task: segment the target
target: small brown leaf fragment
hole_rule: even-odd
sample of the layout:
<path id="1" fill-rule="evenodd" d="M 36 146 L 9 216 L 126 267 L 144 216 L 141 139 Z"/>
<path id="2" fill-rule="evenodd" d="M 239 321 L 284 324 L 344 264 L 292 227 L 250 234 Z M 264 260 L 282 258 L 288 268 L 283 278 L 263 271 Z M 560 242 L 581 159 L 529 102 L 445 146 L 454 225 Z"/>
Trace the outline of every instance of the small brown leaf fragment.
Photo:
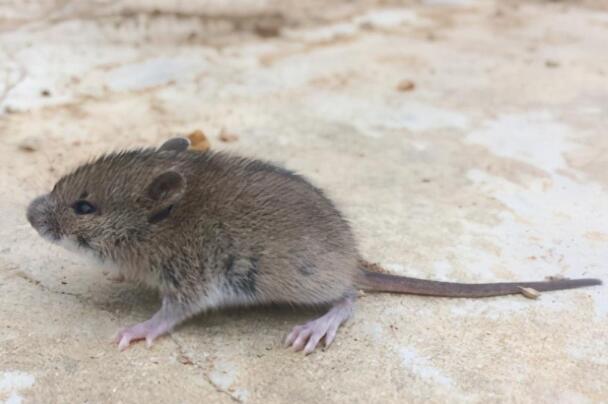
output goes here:
<path id="1" fill-rule="evenodd" d="M 540 292 L 532 288 L 524 287 L 519 287 L 521 294 L 527 298 L 532 299 L 537 299 L 541 294 Z"/>
<path id="2" fill-rule="evenodd" d="M 360 260 L 359 264 L 366 270 L 371 272 L 382 273 L 388 273 L 388 271 L 379 265 L 380 264 L 370 262 L 366 260 Z"/>
<path id="3" fill-rule="evenodd" d="M 411 91 L 415 89 L 415 84 L 413 81 L 409 80 L 404 80 L 400 82 L 399 82 L 397 86 L 397 90 L 403 92 L 407 92 Z"/>
<path id="4" fill-rule="evenodd" d="M 281 29 L 280 25 L 276 22 L 272 21 L 268 21 L 264 22 L 260 22 L 254 26 L 254 32 L 259 36 L 263 38 L 269 38 L 276 37 L 280 35 Z"/>
<path id="5" fill-rule="evenodd" d="M 188 356 L 184 355 L 179 355 L 177 359 L 181 364 L 188 365 L 193 365 L 193 362 Z"/>
<path id="6" fill-rule="evenodd" d="M 228 143 L 237 141 L 240 138 L 237 134 L 229 132 L 222 128 L 219 135 L 219 139 L 220 141 Z"/>
<path id="7" fill-rule="evenodd" d="M 199 130 L 195 130 L 187 136 L 191 143 L 190 148 L 194 150 L 201 151 L 205 151 L 210 149 L 210 143 L 203 131 Z"/>

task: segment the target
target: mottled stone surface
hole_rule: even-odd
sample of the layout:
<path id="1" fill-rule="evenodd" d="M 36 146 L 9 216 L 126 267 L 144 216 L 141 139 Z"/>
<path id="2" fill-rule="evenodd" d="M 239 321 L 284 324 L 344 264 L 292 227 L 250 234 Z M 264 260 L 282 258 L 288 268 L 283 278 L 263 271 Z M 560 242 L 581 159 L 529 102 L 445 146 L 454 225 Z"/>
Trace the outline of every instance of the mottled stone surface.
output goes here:
<path id="1" fill-rule="evenodd" d="M 0 10 L 0 399 L 9 402 L 240 402 L 251 403 L 316 402 L 606 402 L 608 398 L 608 286 L 545 294 L 535 301 L 518 296 L 481 300 L 458 300 L 370 294 L 359 300 L 355 317 L 343 327 L 331 349 L 305 357 L 280 347 L 288 329 L 312 316 L 314 312 L 282 308 L 219 312 L 196 317 L 148 350 L 141 343 L 122 353 L 110 342 L 118 327 L 148 318 L 159 306 L 156 293 L 107 280 L 100 269 L 41 240 L 25 221 L 25 206 L 35 195 L 49 189 L 60 174 L 99 153 L 119 148 L 160 144 L 167 136 L 201 129 L 209 135 L 212 147 L 277 161 L 310 177 L 334 198 L 354 224 L 364 256 L 399 274 L 458 281 L 537 280 L 552 275 L 608 278 L 608 8 L 603 1 L 492 1 L 350 2 L 242 1 L 238 2 L 102 1 L 78 2 L 51 0 L 35 2 L 3 2 Z M 224 144 L 217 139 L 222 129 L 238 136 L 238 141 Z"/>

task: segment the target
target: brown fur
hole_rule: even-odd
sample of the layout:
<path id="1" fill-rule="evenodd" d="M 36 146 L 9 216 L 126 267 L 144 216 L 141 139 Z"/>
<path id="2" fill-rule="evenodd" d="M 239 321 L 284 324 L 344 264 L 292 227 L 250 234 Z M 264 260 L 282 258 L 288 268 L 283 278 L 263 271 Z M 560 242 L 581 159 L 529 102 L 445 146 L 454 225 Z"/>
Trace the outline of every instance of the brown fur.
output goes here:
<path id="1" fill-rule="evenodd" d="M 28 219 L 41 234 L 53 240 L 69 240 L 101 260 L 115 263 L 126 278 L 139 281 L 159 289 L 164 297 L 165 318 L 173 318 L 176 322 L 206 309 L 234 304 L 254 304 L 277 303 L 312 305 L 327 304 L 352 295 L 357 285 L 369 290 L 446 296 L 477 297 L 519 292 L 524 283 L 471 285 L 425 281 L 364 271 L 350 226 L 327 197 L 303 177 L 271 164 L 221 153 L 186 151 L 187 141 L 170 140 L 160 149 L 145 149 L 109 154 L 82 166 L 60 180 L 50 194 L 36 199 L 28 208 Z M 599 284 L 597 280 L 534 283 L 540 290 L 551 290 Z M 94 213 L 77 215 L 74 211 L 74 203 L 79 200 L 89 201 L 98 209 Z"/>
<path id="2" fill-rule="evenodd" d="M 93 251 L 101 260 L 110 260 L 116 263 L 127 278 L 144 282 L 193 305 L 191 310 L 197 311 L 202 296 L 223 293 L 227 297 L 211 305 L 261 303 L 318 304 L 330 303 L 352 291 L 357 265 L 357 251 L 350 227 L 327 197 L 305 179 L 288 171 L 266 163 L 218 153 L 158 151 L 153 148 L 106 155 L 80 167 L 57 183 L 46 202 L 46 216 L 53 217 L 58 224 L 54 235 L 71 237 L 80 241 L 82 248 Z M 174 203 L 169 216 L 155 223 L 150 223 L 148 219 L 168 207 L 148 196 L 147 190 L 156 178 L 169 171 L 179 173 L 184 180 L 183 195 Z M 69 208 L 78 199 L 86 199 L 98 207 L 96 214 L 77 216 Z M 36 219 L 30 219 L 36 228 Z"/>

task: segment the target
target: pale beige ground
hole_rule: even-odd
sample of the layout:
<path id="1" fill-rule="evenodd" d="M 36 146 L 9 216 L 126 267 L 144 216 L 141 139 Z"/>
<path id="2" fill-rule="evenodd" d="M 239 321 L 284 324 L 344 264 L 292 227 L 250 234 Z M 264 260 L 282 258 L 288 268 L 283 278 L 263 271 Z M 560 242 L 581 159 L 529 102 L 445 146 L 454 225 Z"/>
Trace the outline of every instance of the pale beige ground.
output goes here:
<path id="1" fill-rule="evenodd" d="M 382 1 L 240 1 L 171 2 L 166 0 L 125 2 L 48 0 L 3 2 L 0 14 L 0 401 L 16 402 L 244 402 L 249 403 L 384 402 L 608 402 L 608 287 L 544 294 L 536 302 L 519 296 L 482 300 L 458 300 L 380 295 L 361 298 L 355 317 L 342 329 L 332 349 L 305 357 L 283 349 L 280 342 L 289 328 L 315 313 L 286 309 L 258 309 L 217 313 L 193 319 L 149 350 L 140 344 L 120 354 L 110 340 L 117 328 L 149 317 L 159 305 L 155 293 L 108 281 L 100 270 L 40 239 L 25 221 L 24 208 L 35 195 L 48 190 L 61 173 L 96 154 L 117 148 L 160 144 L 169 135 L 201 129 L 211 136 L 212 147 L 277 161 L 308 176 L 332 195 L 354 224 L 364 255 L 399 274 L 465 281 L 540 279 L 550 275 L 608 277 L 608 7 L 604 1 L 435 1 L 402 3 Z M 222 127 L 241 136 L 236 143 L 223 144 L 216 138 Z M 405 79 L 416 84 L 412 91 L 396 90 Z"/>

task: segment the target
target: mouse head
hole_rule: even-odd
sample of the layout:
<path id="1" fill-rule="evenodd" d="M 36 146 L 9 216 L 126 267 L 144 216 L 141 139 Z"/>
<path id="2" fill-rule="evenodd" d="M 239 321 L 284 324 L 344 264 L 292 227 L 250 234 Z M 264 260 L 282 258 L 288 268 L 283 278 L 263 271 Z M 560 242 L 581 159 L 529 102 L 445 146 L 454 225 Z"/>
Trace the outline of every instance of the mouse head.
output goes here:
<path id="1" fill-rule="evenodd" d="M 177 156 L 189 147 L 188 139 L 176 138 L 168 141 L 158 149 L 147 149 L 108 154 L 92 162 L 83 165 L 57 182 L 50 193 L 38 197 L 32 201 L 27 210 L 27 219 L 42 237 L 69 248 L 91 253 L 101 259 L 117 259 L 121 250 L 133 248 L 153 236 L 171 215 L 174 208 L 181 200 L 186 190 L 186 180 L 179 168 Z"/>

